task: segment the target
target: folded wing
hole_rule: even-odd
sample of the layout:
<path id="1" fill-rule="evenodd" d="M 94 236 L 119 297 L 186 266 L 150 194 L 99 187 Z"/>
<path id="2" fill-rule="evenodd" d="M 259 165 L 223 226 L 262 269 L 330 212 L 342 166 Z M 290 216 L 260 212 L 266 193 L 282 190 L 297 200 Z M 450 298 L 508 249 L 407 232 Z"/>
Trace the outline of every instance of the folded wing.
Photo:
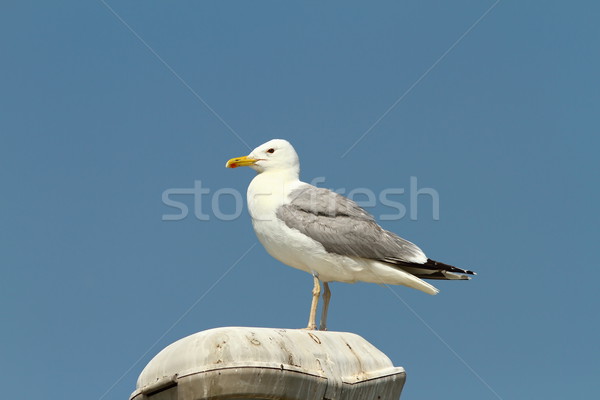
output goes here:
<path id="1" fill-rule="evenodd" d="M 318 188 L 307 184 L 289 193 L 289 203 L 279 207 L 275 215 L 290 228 L 297 230 L 323 245 L 326 251 L 341 255 L 381 261 L 393 267 L 402 269 L 418 277 L 428 279 L 469 279 L 466 275 L 475 273 L 428 259 L 419 247 L 391 232 L 385 230 L 379 226 L 371 215 L 350 199 L 324 188 Z"/>

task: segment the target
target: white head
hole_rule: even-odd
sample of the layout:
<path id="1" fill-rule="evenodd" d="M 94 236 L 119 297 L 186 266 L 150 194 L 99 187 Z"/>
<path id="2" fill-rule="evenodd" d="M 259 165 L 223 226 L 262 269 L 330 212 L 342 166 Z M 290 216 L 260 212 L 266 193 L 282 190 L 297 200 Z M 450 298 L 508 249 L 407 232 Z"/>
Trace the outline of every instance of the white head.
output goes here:
<path id="1" fill-rule="evenodd" d="M 226 168 L 235 168 L 241 166 L 248 166 L 260 173 L 274 171 L 284 171 L 299 174 L 299 158 L 294 148 L 288 141 L 281 139 L 273 139 L 257 147 L 247 156 L 230 159 L 226 164 Z"/>

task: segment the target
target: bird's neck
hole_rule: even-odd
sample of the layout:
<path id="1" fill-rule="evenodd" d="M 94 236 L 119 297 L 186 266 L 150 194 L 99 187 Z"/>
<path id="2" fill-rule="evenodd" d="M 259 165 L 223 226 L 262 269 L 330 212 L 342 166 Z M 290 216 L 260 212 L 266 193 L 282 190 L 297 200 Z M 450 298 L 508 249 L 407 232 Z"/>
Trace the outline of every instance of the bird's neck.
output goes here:
<path id="1" fill-rule="evenodd" d="M 302 184 L 299 180 L 298 172 L 290 169 L 285 170 L 267 171 L 260 173 L 253 179 L 248 188 L 247 194 L 248 208 L 253 219 L 260 219 L 268 217 L 281 205 L 285 202 L 289 193 L 298 186 Z"/>
<path id="2" fill-rule="evenodd" d="M 295 167 L 288 167 L 290 168 L 276 169 L 271 169 L 265 170 L 257 174 L 256 178 L 262 177 L 263 179 L 276 180 L 284 182 L 291 181 L 297 181 L 299 178 L 299 168 Z"/>

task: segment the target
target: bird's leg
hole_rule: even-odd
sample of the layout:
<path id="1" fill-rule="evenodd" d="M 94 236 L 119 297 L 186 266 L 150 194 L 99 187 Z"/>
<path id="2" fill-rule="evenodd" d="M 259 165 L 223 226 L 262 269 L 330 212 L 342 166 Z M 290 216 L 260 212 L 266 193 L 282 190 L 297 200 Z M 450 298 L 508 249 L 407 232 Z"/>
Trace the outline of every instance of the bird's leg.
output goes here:
<path id="1" fill-rule="evenodd" d="M 307 330 L 317 330 L 316 321 L 316 314 L 320 292 L 320 286 L 318 278 L 316 275 L 313 275 L 314 281 L 314 287 L 312 293 L 313 294 L 308 323 Z"/>
<path id="2" fill-rule="evenodd" d="M 324 282 L 323 305 L 320 324 L 320 330 L 324 331 L 327 330 L 326 326 L 329 303 L 331 296 L 331 292 L 329 288 L 328 282 Z"/>

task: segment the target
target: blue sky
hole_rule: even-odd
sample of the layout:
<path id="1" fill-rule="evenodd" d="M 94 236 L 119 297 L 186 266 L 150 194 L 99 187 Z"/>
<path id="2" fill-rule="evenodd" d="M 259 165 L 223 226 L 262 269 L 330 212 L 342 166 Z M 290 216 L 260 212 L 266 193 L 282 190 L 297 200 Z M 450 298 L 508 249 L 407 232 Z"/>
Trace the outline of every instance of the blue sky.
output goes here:
<path id="1" fill-rule="evenodd" d="M 419 188 L 433 188 L 439 195 L 440 219 L 433 218 L 431 198 L 421 195 L 417 217 L 382 222 L 383 226 L 418 244 L 432 258 L 479 272 L 472 282 L 439 282 L 440 295 L 432 296 L 398 286 L 390 290 L 373 284 L 333 284 L 329 329 L 359 333 L 407 370 L 408 379 L 402 399 L 590 398 L 596 392 L 599 364 L 598 277 L 598 117 L 599 99 L 598 6 L 595 2 L 474 1 L 334 2 L 210 2 L 23 1 L 6 3 L 0 16 L 0 178 L 3 192 L 0 201 L 0 312 L 3 325 L 0 358 L 5 398 L 65 398 L 64 390 L 93 399 L 127 399 L 143 366 L 163 347 L 189 334 L 219 326 L 305 327 L 313 281 L 308 274 L 283 266 L 258 246 L 245 207 L 239 217 L 228 221 L 215 217 L 215 204 L 224 215 L 236 212 L 233 195 L 215 195 L 220 189 L 243 194 L 254 173 L 249 169 L 225 170 L 225 161 L 277 136 L 293 143 L 301 157 L 302 179 L 326 178 L 320 186 L 341 189 L 367 188 L 375 193 L 391 188 L 408 190 L 394 199 L 409 207 L 410 177 L 417 177 Z M 193 187 L 197 180 L 210 191 L 199 199 L 208 220 L 196 219 L 191 195 L 175 196 L 191 210 L 185 219 L 166 222 L 162 217 L 178 211 L 162 202 L 164 190 Z M 379 202 L 368 210 L 378 217 L 391 211 Z"/>

